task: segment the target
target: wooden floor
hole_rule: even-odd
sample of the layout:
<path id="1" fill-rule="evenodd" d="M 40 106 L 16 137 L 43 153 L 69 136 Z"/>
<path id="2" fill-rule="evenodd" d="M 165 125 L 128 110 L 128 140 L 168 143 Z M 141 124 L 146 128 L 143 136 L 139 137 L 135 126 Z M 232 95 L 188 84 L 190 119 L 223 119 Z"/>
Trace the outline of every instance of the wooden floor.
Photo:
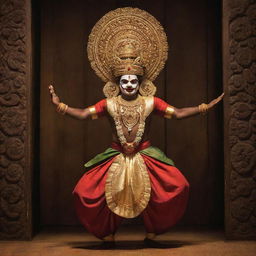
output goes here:
<path id="1" fill-rule="evenodd" d="M 146 248 L 143 242 L 144 232 L 142 227 L 121 227 L 116 236 L 117 243 L 115 249 L 108 250 L 100 247 L 100 241 L 80 228 L 76 229 L 45 230 L 40 233 L 31 241 L 0 241 L 0 256 L 88 256 L 100 256 L 104 255 L 115 256 L 155 256 L 188 256 L 212 256 L 256 256 L 256 241 L 226 241 L 223 232 L 219 231 L 179 229 L 165 234 L 158 237 L 157 240 L 162 243 L 162 248 Z"/>

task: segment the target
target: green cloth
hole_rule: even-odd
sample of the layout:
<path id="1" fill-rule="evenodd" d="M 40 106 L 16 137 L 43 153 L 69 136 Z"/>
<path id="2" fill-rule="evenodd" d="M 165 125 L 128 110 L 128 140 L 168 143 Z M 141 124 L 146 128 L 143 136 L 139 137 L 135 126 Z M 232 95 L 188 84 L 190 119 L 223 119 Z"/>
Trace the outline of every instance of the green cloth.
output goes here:
<path id="1" fill-rule="evenodd" d="M 145 155 L 149 156 L 162 162 L 168 165 L 170 165 L 175 166 L 173 161 L 164 154 L 165 153 L 161 151 L 161 150 L 156 147 L 151 146 L 139 152 Z"/>
<path id="2" fill-rule="evenodd" d="M 91 167 L 96 165 L 107 160 L 116 155 L 120 154 L 120 152 L 112 148 L 108 148 L 108 149 L 101 153 L 97 155 L 92 159 L 86 163 L 85 164 L 84 166 L 87 168 L 91 168 Z"/>
<path id="3" fill-rule="evenodd" d="M 108 149 L 101 153 L 97 155 L 92 159 L 85 164 L 86 169 L 88 168 L 92 168 L 92 167 L 97 165 L 108 160 L 109 159 L 119 154 L 120 154 L 120 152 L 112 148 L 108 148 Z M 174 166 L 174 162 L 165 155 L 161 150 L 156 147 L 151 146 L 141 151 L 140 152 L 140 153 L 151 157 L 155 159 L 168 165 L 170 165 Z"/>

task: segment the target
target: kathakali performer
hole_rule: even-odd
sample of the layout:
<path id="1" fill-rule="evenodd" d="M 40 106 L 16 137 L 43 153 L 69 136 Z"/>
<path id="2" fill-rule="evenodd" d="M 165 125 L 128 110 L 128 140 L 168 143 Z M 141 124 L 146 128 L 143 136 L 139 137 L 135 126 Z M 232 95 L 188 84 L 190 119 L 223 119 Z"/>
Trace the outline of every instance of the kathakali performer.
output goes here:
<path id="1" fill-rule="evenodd" d="M 59 113 L 66 114 L 79 119 L 107 117 L 111 125 L 113 133 L 113 142 L 108 149 L 85 164 L 87 171 L 81 178 L 73 191 L 76 211 L 81 222 L 87 230 L 99 238 L 113 243 L 115 232 L 124 218 L 132 218 L 141 215 L 146 229 L 146 236 L 145 241 L 152 241 L 156 235 L 166 232 L 182 217 L 186 207 L 189 191 L 189 183 L 168 157 L 159 149 L 151 145 L 148 137 L 149 123 L 152 115 L 156 114 L 168 118 L 180 119 L 199 114 L 204 114 L 223 98 L 223 94 L 208 104 L 203 103 L 198 106 L 185 108 L 177 108 L 154 96 L 157 88 L 152 83 L 164 66 L 167 59 L 168 47 L 166 35 L 160 23 L 148 13 L 140 9 L 127 7 L 117 9 L 108 13 L 97 22 L 90 35 L 87 49 L 90 62 L 97 75 L 106 83 L 102 91 L 106 97 L 94 105 L 83 109 L 73 108 L 61 102 L 52 85 L 49 86 L 52 101 L 56 106 Z"/>

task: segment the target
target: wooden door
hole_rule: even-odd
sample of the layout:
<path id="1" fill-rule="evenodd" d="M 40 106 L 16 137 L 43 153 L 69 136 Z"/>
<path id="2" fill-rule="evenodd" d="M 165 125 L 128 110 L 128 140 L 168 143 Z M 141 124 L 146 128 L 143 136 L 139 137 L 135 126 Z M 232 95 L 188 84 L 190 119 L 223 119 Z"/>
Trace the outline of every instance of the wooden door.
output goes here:
<path id="1" fill-rule="evenodd" d="M 94 73 L 89 64 L 86 51 L 88 36 L 93 26 L 105 13 L 118 7 L 133 6 L 146 10 L 158 19 L 164 27 L 167 34 L 170 47 L 168 60 L 165 69 L 156 80 L 157 90 L 157 95 L 176 107 L 194 106 L 206 102 L 220 94 L 222 90 L 221 80 L 220 1 L 201 0 L 147 1 L 125 1 L 107 0 L 103 1 L 83 0 L 71 1 L 67 0 L 57 1 L 43 0 L 41 4 L 41 79 L 40 90 L 41 94 L 40 129 L 40 157 L 41 225 L 78 225 L 73 206 L 72 191 L 76 183 L 83 173 L 83 164 L 98 153 L 103 151 L 111 142 L 110 130 L 107 121 L 103 119 L 95 121 L 79 121 L 57 114 L 49 99 L 48 90 L 48 84 L 52 83 L 62 101 L 73 107 L 84 108 L 95 103 L 103 98 L 102 88 L 103 84 Z M 219 106 L 207 116 L 199 116 L 184 120 L 164 120 L 155 116 L 151 130 L 152 144 L 161 148 L 171 158 L 189 181 L 191 185 L 190 199 L 186 213 L 181 223 L 188 225 L 218 225 L 223 223 L 223 193 L 222 124 L 222 110 Z"/>

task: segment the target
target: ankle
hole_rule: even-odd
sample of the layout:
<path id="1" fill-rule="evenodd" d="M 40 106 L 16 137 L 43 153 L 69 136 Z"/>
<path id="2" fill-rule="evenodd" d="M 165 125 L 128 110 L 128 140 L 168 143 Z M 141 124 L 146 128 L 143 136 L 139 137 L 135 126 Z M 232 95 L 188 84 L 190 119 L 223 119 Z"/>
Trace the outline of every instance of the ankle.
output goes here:
<path id="1" fill-rule="evenodd" d="M 106 236 L 103 238 L 102 239 L 103 241 L 110 242 L 114 242 L 115 241 L 115 237 L 114 234 L 109 234 L 111 235 Z"/>
<path id="2" fill-rule="evenodd" d="M 152 240 L 154 240 L 156 238 L 156 234 L 154 233 L 146 233 L 145 239 L 146 238 Z"/>

